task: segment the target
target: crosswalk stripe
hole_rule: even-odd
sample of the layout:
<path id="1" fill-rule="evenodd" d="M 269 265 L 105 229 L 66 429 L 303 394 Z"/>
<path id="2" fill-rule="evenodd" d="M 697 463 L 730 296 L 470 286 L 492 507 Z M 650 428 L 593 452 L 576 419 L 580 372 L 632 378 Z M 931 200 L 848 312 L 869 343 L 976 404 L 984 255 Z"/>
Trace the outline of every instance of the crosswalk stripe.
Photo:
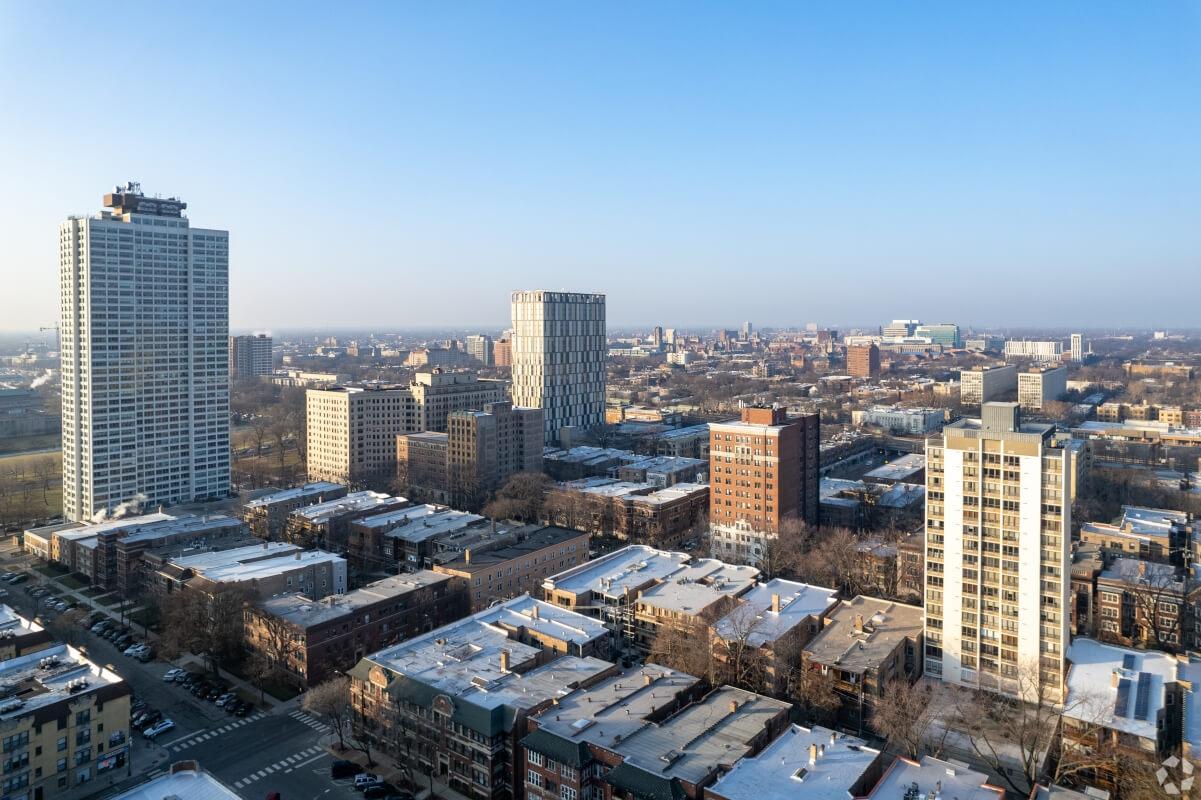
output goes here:
<path id="1" fill-rule="evenodd" d="M 234 783 L 234 787 L 235 789 L 239 789 L 243 787 L 243 781 L 239 780 Z"/>

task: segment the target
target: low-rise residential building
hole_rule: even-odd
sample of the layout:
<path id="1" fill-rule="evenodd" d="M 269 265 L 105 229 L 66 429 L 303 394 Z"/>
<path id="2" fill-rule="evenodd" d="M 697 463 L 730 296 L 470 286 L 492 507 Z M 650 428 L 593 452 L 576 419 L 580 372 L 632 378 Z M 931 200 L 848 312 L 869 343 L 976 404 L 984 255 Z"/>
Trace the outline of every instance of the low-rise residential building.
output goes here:
<path id="1" fill-rule="evenodd" d="M 244 639 L 247 650 L 265 660 L 282 679 L 302 689 L 322 683 L 333 673 L 349 670 L 368 654 L 458 620 L 468 614 L 466 583 L 451 576 L 424 570 L 375 581 L 349 593 L 331 595 L 316 601 L 302 594 L 292 593 L 259 600 L 245 607 Z"/>
<path id="2" fill-rule="evenodd" d="M 608 656 L 608 631 L 596 621 L 524 595 L 366 657 L 350 671 L 352 724 L 356 734 L 393 759 L 406 761 L 423 773 L 442 776 L 452 790 L 483 800 L 522 797 L 525 771 L 520 741 L 526 731 L 526 718 L 549 707 L 578 687 L 590 685 L 617 672 L 617 667 L 601 659 Z"/>
<path id="3" fill-rule="evenodd" d="M 1157 651 L 1131 649 L 1105 644 L 1086 637 L 1076 637 L 1069 647 L 1068 658 L 1071 665 L 1067 678 L 1067 690 L 1063 714 L 1062 748 L 1066 751 L 1122 751 L 1149 761 L 1162 759 L 1178 747 L 1182 740 L 1184 693 L 1178 678 L 1179 663 L 1176 657 Z M 1114 774 L 1099 769 L 1089 776 L 1090 783 L 1106 789 L 1114 789 Z"/>
<path id="4" fill-rule="evenodd" d="M 411 506 L 409 499 L 368 490 L 348 494 L 339 498 L 297 509 L 289 515 L 285 536 L 286 541 L 305 547 L 317 547 L 345 554 L 350 550 L 350 529 L 354 521 Z"/>
<path id="5" fill-rule="evenodd" d="M 898 483 L 925 485 L 925 477 L 926 460 L 924 454 L 910 453 L 898 457 L 889 462 L 867 472 L 863 477 L 864 482 L 891 485 Z"/>
<path id="6" fill-rule="evenodd" d="M 820 484 L 820 521 L 825 526 L 847 528 L 854 531 L 891 529 L 896 530 L 910 530 L 920 523 L 926 496 L 926 486 L 900 482 L 891 485 L 835 478 L 822 478 Z"/>
<path id="7" fill-rule="evenodd" d="M 648 483 L 660 488 L 670 487 L 676 484 L 702 482 L 706 479 L 708 470 L 708 460 L 670 456 L 653 456 L 614 467 L 615 477 L 622 481 L 638 483 Z"/>
<path id="8" fill-rule="evenodd" d="M 912 682 L 922 675 L 922 648 L 924 619 L 923 608 L 862 596 L 841 603 L 824 617 L 824 628 L 804 647 L 803 667 L 834 675 L 836 689 L 842 702 L 839 717 L 846 726 L 862 730 L 870 717 L 873 704 L 884 695 L 892 681 Z"/>
<path id="9" fill-rule="evenodd" d="M 787 728 L 790 704 L 730 686 L 723 686 L 657 724 L 643 727 L 616 745 L 614 751 L 621 761 L 604 774 L 606 797 L 643 798 L 685 798 L 700 800 L 705 790 L 740 760 L 758 754 Z"/>
<path id="10" fill-rule="evenodd" d="M 390 572 L 398 568 L 409 571 L 431 568 L 435 563 L 440 541 L 463 531 L 481 527 L 487 524 L 483 516 L 432 504 L 410 506 L 362 518 L 351 523 L 349 530 L 349 552 L 351 560 L 363 569 Z"/>
<path id="11" fill-rule="evenodd" d="M 755 586 L 737 598 L 733 608 L 711 626 L 714 666 L 723 680 L 778 696 L 784 693 L 789 683 L 792 669 L 799 663 L 801 651 L 822 628 L 824 618 L 837 604 L 837 590 L 777 578 Z"/>
<path id="12" fill-rule="evenodd" d="M 582 446 L 565 449 L 547 448 L 543 450 L 543 470 L 554 479 L 558 481 L 570 481 L 592 477 L 606 477 L 613 470 L 624 464 L 637 462 L 645 457 L 626 450 L 608 447 Z"/>
<path id="13" fill-rule="evenodd" d="M 487 607 L 499 599 L 507 599 L 519 594 L 540 592 L 541 583 L 549 576 L 584 563 L 588 558 L 590 537 L 588 533 L 551 526 L 531 526 L 521 527 L 495 547 L 467 547 L 459 558 L 434 565 L 434 571 L 461 578 L 468 588 L 471 610 L 477 611 Z"/>
<path id="14" fill-rule="evenodd" d="M 79 796 L 84 785 L 106 787 L 108 778 L 124 777 L 130 750 L 130 687 L 113 671 L 89 661 L 78 649 L 65 644 L 56 644 L 0 662 L 0 725 L 4 742 L 3 796 L 51 799 L 60 796 Z"/>
<path id="15" fill-rule="evenodd" d="M 1175 652 L 1191 646 L 1195 637 L 1191 611 L 1201 593 L 1201 587 L 1190 587 L 1184 570 L 1173 565 L 1125 557 L 1113 559 L 1095 578 L 1096 594 L 1095 603 L 1098 635 L 1102 640 L 1129 646 L 1148 646 Z"/>
<path id="16" fill-rule="evenodd" d="M 287 543 L 263 542 L 259 544 L 165 560 L 148 578 L 148 588 L 159 594 L 166 594 L 186 588 L 212 595 L 227 589 L 235 588 L 244 590 L 253 597 L 262 598 L 297 592 L 315 599 L 347 592 L 347 562 L 341 556 L 321 550 L 305 550 Z"/>
<path id="17" fill-rule="evenodd" d="M 864 800 L 893 800 L 909 798 L 916 800 L 924 796 L 928 798 L 953 798 L 957 800 L 1004 800 L 1006 794 L 1004 789 L 990 783 L 987 774 L 970 769 L 961 763 L 924 756 L 918 761 L 899 756 L 886 770 L 884 775 Z"/>
<path id="18" fill-rule="evenodd" d="M 50 647 L 54 642 L 54 637 L 39 624 L 21 616 L 9 606 L 0 604 L 0 662 Z"/>
<path id="19" fill-rule="evenodd" d="M 1186 512 L 1133 506 L 1123 506 L 1121 515 L 1115 523 L 1086 522 L 1081 526 L 1080 539 L 1081 543 L 1098 545 L 1106 557 L 1125 556 L 1184 566 L 1193 537 L 1193 522 Z"/>
<path id="20" fill-rule="evenodd" d="M 555 485 L 548 491 L 543 513 L 551 523 L 599 535 L 610 536 L 627 541 L 663 546 L 676 545 L 693 533 L 709 505 L 709 484 L 678 483 L 667 488 L 658 488 L 654 484 L 623 481 L 611 478 L 594 477 Z"/>
<path id="21" fill-rule="evenodd" d="M 758 755 L 741 759 L 715 783 L 706 789 L 704 796 L 710 800 L 762 800 L 766 798 L 791 798 L 795 800 L 842 800 L 866 797 L 882 776 L 887 760 L 881 750 L 872 747 L 862 739 L 819 726 L 808 728 L 793 724 Z"/>
<path id="22" fill-rule="evenodd" d="M 290 514 L 297 509 L 345 497 L 348 490 L 346 486 L 324 481 L 320 481 L 293 488 L 271 493 L 250 501 L 244 506 L 243 517 L 253 535 L 267 540 L 277 540 L 283 537 Z"/>
<path id="23" fill-rule="evenodd" d="M 524 789 L 529 800 L 560 800 L 564 797 L 603 797 L 605 793 L 604 775 L 608 768 L 620 762 L 617 749 L 621 742 L 646 726 L 660 723 L 668 716 L 700 695 L 703 681 L 699 678 L 655 664 L 648 664 L 611 675 L 563 696 L 550 708 L 527 719 L 528 734 L 521 740 Z"/>

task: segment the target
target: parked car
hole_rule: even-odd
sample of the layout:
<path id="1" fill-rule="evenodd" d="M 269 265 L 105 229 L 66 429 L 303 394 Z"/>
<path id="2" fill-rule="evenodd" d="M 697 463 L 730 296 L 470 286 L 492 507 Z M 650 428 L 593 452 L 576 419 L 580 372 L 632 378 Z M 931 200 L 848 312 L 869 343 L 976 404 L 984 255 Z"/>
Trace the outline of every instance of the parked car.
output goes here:
<path id="1" fill-rule="evenodd" d="M 236 702 L 237 698 L 236 694 L 230 693 L 226 693 L 221 695 L 214 700 L 215 704 L 219 707 L 223 707 L 228 703 L 232 701 Z"/>
<path id="2" fill-rule="evenodd" d="M 235 712 L 236 716 L 243 717 L 253 712 L 255 707 L 253 703 L 245 702 L 241 702 L 238 706 Z"/>
<path id="3" fill-rule="evenodd" d="M 354 789 L 361 791 L 368 786 L 382 783 L 382 780 L 377 775 L 370 773 L 358 773 L 354 779 Z"/>
<path id="4" fill-rule="evenodd" d="M 11 578 L 7 579 L 7 582 L 12 585 L 18 585 L 28 580 L 29 576 L 24 573 L 17 573 Z"/>
<path id="5" fill-rule="evenodd" d="M 144 728 L 157 722 L 163 718 L 161 712 L 152 709 L 146 708 L 131 718 L 131 725 L 135 728 Z"/>
<path id="6" fill-rule="evenodd" d="M 147 647 L 138 653 L 135 657 L 140 663 L 147 663 L 155 658 L 156 653 L 153 648 Z"/>
<path id="7" fill-rule="evenodd" d="M 143 736 L 148 739 L 152 740 L 158 736 L 166 732 L 171 730 L 175 727 L 175 723 L 169 719 L 164 719 L 143 731 Z"/>
<path id="8" fill-rule="evenodd" d="M 363 768 L 355 762 L 344 760 L 336 760 L 331 763 L 330 770 L 331 778 L 344 778 L 354 776 L 362 772 Z"/>

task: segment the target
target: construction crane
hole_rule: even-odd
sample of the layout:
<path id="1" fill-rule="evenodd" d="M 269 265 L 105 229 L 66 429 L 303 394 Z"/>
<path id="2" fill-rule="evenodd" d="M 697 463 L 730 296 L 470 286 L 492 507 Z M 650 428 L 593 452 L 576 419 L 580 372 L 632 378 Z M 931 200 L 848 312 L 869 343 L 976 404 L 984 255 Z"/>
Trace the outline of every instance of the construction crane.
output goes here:
<path id="1" fill-rule="evenodd" d="M 61 335 L 59 323 L 57 323 L 52 326 L 43 326 L 39 328 L 39 331 L 49 331 L 53 330 L 56 334 L 56 352 L 60 353 L 61 358 Z"/>

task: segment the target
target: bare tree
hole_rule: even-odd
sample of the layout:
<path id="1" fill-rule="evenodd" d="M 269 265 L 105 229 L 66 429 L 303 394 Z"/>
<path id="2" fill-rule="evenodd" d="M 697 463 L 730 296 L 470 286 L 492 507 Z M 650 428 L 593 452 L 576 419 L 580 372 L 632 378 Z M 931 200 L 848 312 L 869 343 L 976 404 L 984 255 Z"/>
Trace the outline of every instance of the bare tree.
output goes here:
<path id="1" fill-rule="evenodd" d="M 369 766 L 374 764 L 371 753 L 369 739 L 365 737 L 347 738 L 346 731 L 352 718 L 351 693 L 351 679 L 342 674 L 306 691 L 302 704 L 305 710 L 325 719 L 338 735 L 339 751 L 345 751 L 348 746 L 365 754 Z"/>
<path id="2" fill-rule="evenodd" d="M 943 722 L 954 715 L 956 688 L 942 682 L 922 681 L 912 684 L 905 680 L 894 680 L 887 685 L 874 703 L 870 726 L 894 748 L 911 758 L 916 759 L 926 753 L 940 758 L 950 730 Z"/>
<path id="3" fill-rule="evenodd" d="M 791 681 L 790 694 L 806 712 L 810 720 L 832 726 L 837 719 L 838 713 L 842 703 L 834 674 L 811 665 L 798 664 L 795 669 Z"/>
<path id="4" fill-rule="evenodd" d="M 209 595 L 195 589 L 185 589 L 171 593 L 162 604 L 163 633 L 160 639 L 160 649 L 170 658 L 185 652 L 190 652 L 204 656 L 210 669 L 218 671 L 221 664 L 234 660 L 241 654 L 243 630 L 243 606 L 249 598 L 249 592 L 241 587 L 228 587 Z"/>
<path id="5" fill-rule="evenodd" d="M 685 624 L 662 623 L 651 644 L 648 660 L 698 677 L 707 678 L 712 674 L 712 649 L 709 644 L 710 640 L 709 630 L 698 621 Z"/>
<path id="6" fill-rule="evenodd" d="M 1027 795 L 1039 779 L 1053 747 L 1057 744 L 1064 720 L 1069 717 L 1102 720 L 1107 708 L 1104 697 L 1075 694 L 1062 701 L 1049 682 L 1041 679 L 1037 662 L 1020 666 L 1008 689 L 1013 693 L 982 691 L 961 694 L 954 725 L 968 734 L 966 738 L 975 754 L 994 772 L 1001 775 L 1014 792 Z M 1102 750 L 1065 747 L 1053 779 L 1059 781 L 1073 774 L 1095 768 L 1111 756 Z"/>
<path id="7" fill-rule="evenodd" d="M 550 478 L 541 473 L 531 472 L 522 472 L 512 476 L 500 490 L 495 500 L 485 505 L 484 514 L 494 519 L 517 519 L 523 522 L 539 522 L 544 501 L 545 492 L 550 482 Z"/>
<path id="8" fill-rule="evenodd" d="M 759 693 L 770 693 L 773 687 L 767 686 L 771 654 L 770 650 L 765 649 L 764 620 L 755 607 L 748 603 L 742 603 L 718 622 L 715 628 L 713 669 L 715 676 L 715 682 L 726 683 Z"/>
<path id="9" fill-rule="evenodd" d="M 281 678 L 296 683 L 296 675 L 293 669 L 293 662 L 299 650 L 294 627 L 288 621 L 253 604 L 247 604 L 245 608 L 245 640 L 252 652 L 250 667 L 262 694 L 266 683 Z"/>
<path id="10" fill-rule="evenodd" d="M 1182 620 L 1185 613 L 1185 580 L 1174 567 L 1139 560 L 1140 571 L 1138 575 L 1127 581 L 1127 593 L 1132 597 L 1135 609 L 1134 628 L 1131 636 L 1139 647 L 1152 647 L 1174 653 L 1180 651 L 1183 631 Z"/>

